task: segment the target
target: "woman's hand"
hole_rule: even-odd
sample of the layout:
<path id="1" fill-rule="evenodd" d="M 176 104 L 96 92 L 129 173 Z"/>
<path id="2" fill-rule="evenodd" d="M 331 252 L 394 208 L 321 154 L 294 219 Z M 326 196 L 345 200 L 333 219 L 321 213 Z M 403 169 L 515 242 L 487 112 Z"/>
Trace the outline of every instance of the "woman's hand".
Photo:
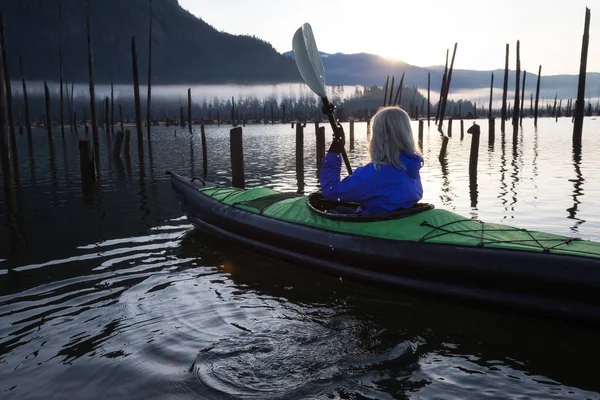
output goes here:
<path id="1" fill-rule="evenodd" d="M 336 134 L 334 137 L 330 147 L 328 151 L 334 153 L 342 153 L 343 150 L 345 145 L 345 140 L 343 132 L 343 130 L 341 135 Z"/>

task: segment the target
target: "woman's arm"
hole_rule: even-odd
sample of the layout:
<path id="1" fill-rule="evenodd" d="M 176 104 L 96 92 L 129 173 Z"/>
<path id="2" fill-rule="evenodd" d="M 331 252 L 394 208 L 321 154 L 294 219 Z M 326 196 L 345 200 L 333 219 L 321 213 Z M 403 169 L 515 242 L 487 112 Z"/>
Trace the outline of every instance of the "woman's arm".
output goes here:
<path id="1" fill-rule="evenodd" d="M 345 202 L 362 200 L 367 193 L 367 184 L 368 179 L 365 167 L 360 167 L 355 170 L 352 175 L 346 177 L 340 181 L 340 176 L 342 159 L 339 153 L 332 152 L 328 152 L 323 160 L 323 164 L 320 173 L 320 182 L 323 195 L 328 200 Z"/>

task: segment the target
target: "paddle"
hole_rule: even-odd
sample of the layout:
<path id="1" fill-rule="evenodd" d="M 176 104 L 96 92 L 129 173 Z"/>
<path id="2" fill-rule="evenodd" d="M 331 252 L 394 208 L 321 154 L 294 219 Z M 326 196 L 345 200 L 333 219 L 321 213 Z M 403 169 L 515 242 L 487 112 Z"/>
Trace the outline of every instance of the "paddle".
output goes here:
<path id="1" fill-rule="evenodd" d="M 325 73 L 322 61 L 320 57 L 310 24 L 304 23 L 296 32 L 293 38 L 293 50 L 296 64 L 303 79 L 312 91 L 320 97 L 323 103 L 323 112 L 327 115 L 334 133 L 334 138 L 345 138 L 345 134 L 341 125 L 335 117 L 335 107 L 328 100 L 325 88 Z M 344 147 L 341 152 L 348 174 L 352 174 L 352 169 Z"/>

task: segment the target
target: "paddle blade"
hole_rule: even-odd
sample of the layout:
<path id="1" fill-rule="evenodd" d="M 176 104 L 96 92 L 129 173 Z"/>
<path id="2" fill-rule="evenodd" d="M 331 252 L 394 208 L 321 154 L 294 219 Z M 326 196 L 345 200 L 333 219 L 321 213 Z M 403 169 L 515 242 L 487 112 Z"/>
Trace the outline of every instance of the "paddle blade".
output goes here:
<path id="1" fill-rule="evenodd" d="M 326 97 L 325 84 L 325 72 L 313 34 L 310 24 L 304 23 L 296 32 L 293 38 L 293 51 L 296 64 L 303 79 L 312 91 L 322 98 Z"/>

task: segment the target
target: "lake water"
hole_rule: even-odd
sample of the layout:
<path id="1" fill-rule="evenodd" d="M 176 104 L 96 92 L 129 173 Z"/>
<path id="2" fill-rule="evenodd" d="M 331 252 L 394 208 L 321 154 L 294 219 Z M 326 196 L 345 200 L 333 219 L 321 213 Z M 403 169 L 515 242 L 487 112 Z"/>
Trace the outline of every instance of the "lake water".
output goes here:
<path id="1" fill-rule="evenodd" d="M 86 399 L 109 398 L 213 399 L 232 398 L 278 399 L 507 398 L 600 398 L 598 332 L 593 329 L 468 308 L 377 290 L 252 254 L 193 230 L 180 209 L 164 171 L 169 170 L 186 175 L 202 175 L 201 136 L 159 126 L 152 131 L 152 149 L 140 164 L 133 134 L 130 161 L 115 162 L 108 148 L 107 134 L 100 130 L 100 182 L 93 191 L 82 191 L 77 150 L 79 135 L 54 131 L 54 144 L 50 146 L 44 131 L 35 130 L 31 150 L 25 136 L 19 137 L 19 168 L 16 186 L 0 185 L 0 389 L 0 399 Z M 527 118 L 516 143 L 508 131 L 503 142 L 498 120 L 494 145 L 488 146 L 487 121 L 482 121 L 477 192 L 470 192 L 468 174 L 470 135 L 460 139 L 460 123 L 454 122 L 446 163 L 439 163 L 440 133 L 425 123 L 423 183 L 426 201 L 469 217 L 600 241 L 600 120 L 586 118 L 581 156 L 572 153 L 570 119 L 540 119 L 537 130 Z M 296 192 L 294 145 L 295 131 L 288 125 L 254 125 L 244 127 L 246 184 Z M 209 181 L 230 182 L 229 127 L 207 126 Z M 306 193 L 317 189 L 314 148 L 314 125 L 305 127 Z M 366 124 L 356 124 L 356 150 L 349 153 L 353 166 L 366 162 Z"/>

